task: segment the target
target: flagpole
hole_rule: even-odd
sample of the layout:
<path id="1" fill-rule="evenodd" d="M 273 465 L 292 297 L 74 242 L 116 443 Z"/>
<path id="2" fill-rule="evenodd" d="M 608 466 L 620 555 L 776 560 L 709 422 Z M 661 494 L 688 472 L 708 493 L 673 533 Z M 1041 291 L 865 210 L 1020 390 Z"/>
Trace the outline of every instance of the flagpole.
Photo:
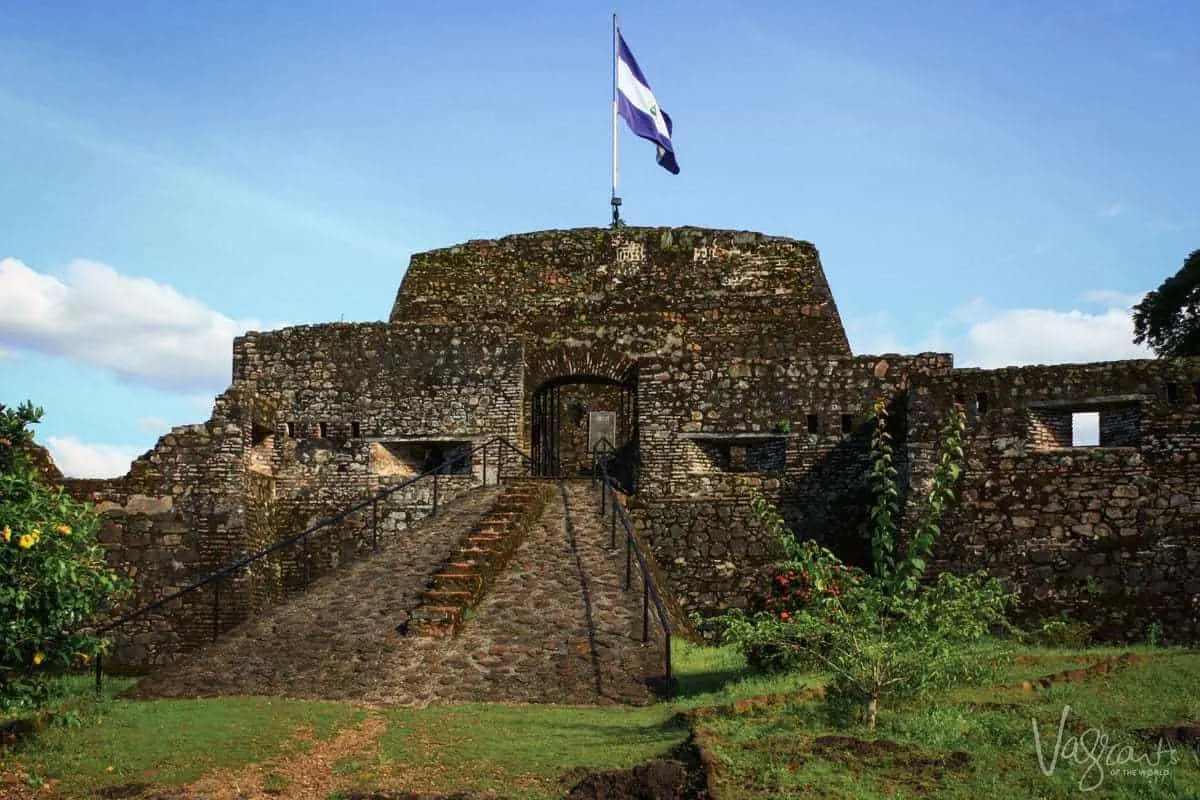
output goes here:
<path id="1" fill-rule="evenodd" d="M 618 141 L 618 41 L 619 33 L 618 14 L 613 12 L 613 51 L 612 62 L 613 72 L 612 95 L 612 187 L 611 196 L 612 218 L 612 225 L 614 229 L 621 227 L 620 210 L 621 200 L 617 194 L 619 180 L 618 157 L 619 150 Z"/>

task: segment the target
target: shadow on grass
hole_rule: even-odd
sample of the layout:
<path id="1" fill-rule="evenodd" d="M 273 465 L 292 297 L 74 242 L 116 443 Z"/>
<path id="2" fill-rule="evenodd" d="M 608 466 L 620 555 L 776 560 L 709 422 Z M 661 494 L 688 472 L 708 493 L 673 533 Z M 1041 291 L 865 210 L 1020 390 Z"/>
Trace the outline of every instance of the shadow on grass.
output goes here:
<path id="1" fill-rule="evenodd" d="M 685 699 L 719 692 L 731 684 L 737 683 L 754 674 L 753 670 L 745 666 L 724 668 L 710 671 L 689 673 L 678 675 L 675 681 L 673 699 Z"/>

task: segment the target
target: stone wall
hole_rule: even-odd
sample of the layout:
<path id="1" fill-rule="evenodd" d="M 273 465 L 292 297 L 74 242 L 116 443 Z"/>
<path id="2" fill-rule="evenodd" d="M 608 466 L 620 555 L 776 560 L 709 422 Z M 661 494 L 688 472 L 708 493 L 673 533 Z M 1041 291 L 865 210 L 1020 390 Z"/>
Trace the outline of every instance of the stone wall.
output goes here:
<path id="1" fill-rule="evenodd" d="M 270 406 L 233 389 L 217 399 L 212 420 L 206 424 L 179 427 L 160 438 L 156 446 L 133 463 L 129 475 L 113 480 L 65 479 L 64 486 L 75 498 L 92 502 L 102 518 L 99 539 L 112 566 L 135 581 L 135 594 L 114 615 L 137 608 L 170 594 L 205 576 L 244 552 L 243 536 L 246 511 L 242 458 L 257 418 L 260 425 L 270 423 Z M 115 639 L 115 662 L 132 664 L 163 663 L 180 651 L 206 639 L 211 633 L 211 600 L 194 594 L 176 604 L 136 620 L 123 627 Z"/>
<path id="2" fill-rule="evenodd" d="M 523 363 L 522 342 L 509 336 L 503 327 L 481 324 L 338 324 L 292 327 L 274 332 L 250 333 L 234 341 L 234 385 L 249 384 L 256 393 L 277 403 L 280 426 L 274 432 L 284 440 L 326 439 L 336 443 L 386 439 L 482 439 L 495 435 L 516 437 L 521 399 Z"/>
<path id="3" fill-rule="evenodd" d="M 958 371 L 915 379 L 909 416 L 912 480 L 918 484 L 927 477 L 938 425 L 956 399 L 968 399 L 969 424 L 961 505 L 944 529 L 949 532 L 938 551 L 938 568 L 986 568 L 1022 595 L 1021 615 L 1034 618 L 1065 612 L 1093 623 L 1102 637 L 1140 637 L 1151 622 L 1157 622 L 1167 637 L 1183 640 L 1200 635 L 1200 404 L 1189 388 L 1200 378 L 1200 359 L 1109 362 L 1092 364 Z M 1041 434 L 1048 413 L 1067 419 L 1077 412 L 1100 413 L 1100 446 L 1070 447 L 1071 436 L 1062 434 L 1049 441 Z M 978 412 L 981 397 L 987 410 Z"/>
<path id="4" fill-rule="evenodd" d="M 349 437 L 349 426 L 341 426 L 337 437 L 319 438 L 321 419 L 309 427 L 289 427 L 275 399 L 261 396 L 245 381 L 219 397 L 209 423 L 176 428 L 133 464 L 129 475 L 113 480 L 65 480 L 64 484 L 74 497 L 94 503 L 103 523 L 98 535 L 111 565 L 134 580 L 136 592 L 113 616 L 149 604 L 202 579 L 246 555 L 294 535 L 380 491 L 408 480 L 412 475 L 373 475 L 369 465 L 369 441 Z M 213 632 L 230 628 L 302 585 L 306 572 L 310 580 L 371 549 L 376 529 L 380 541 L 402 534 L 432 512 L 434 487 L 429 479 L 381 500 L 374 516 L 366 508 L 311 536 L 306 547 L 296 544 L 221 580 L 220 588 L 206 587 L 123 626 L 115 634 L 110 665 L 164 664 L 211 639 Z M 478 482 L 470 471 L 464 476 L 438 476 L 438 504 L 450 502 Z M 214 593 L 219 595 L 214 619 Z"/>
<path id="5" fill-rule="evenodd" d="M 636 517 L 659 562 L 688 610 L 710 612 L 741 605 L 764 565 L 780 555 L 750 510 L 738 478 L 755 478 L 801 537 L 818 539 L 854 563 L 864 561 L 871 408 L 877 396 L 900 393 L 916 375 L 938 375 L 950 369 L 951 357 L 941 354 L 868 356 L 846 359 L 798 359 L 774 360 L 743 358 L 715 361 L 700 352 L 687 350 L 672 357 L 656 356 L 639 359 L 638 423 L 641 436 L 637 487 L 643 508 Z M 903 425 L 896 435 L 903 442 Z"/>
<path id="6" fill-rule="evenodd" d="M 1200 404 L 1191 389 L 1200 377 L 1200 360 L 1132 362 L 993 370 L 953 370 L 946 355 L 866 357 L 829 362 L 732 360 L 724 364 L 685 358 L 645 357 L 639 361 L 640 493 L 635 519 L 686 608 L 708 612 L 743 603 L 762 566 L 779 555 L 739 495 L 737 477 L 758 480 L 801 537 L 820 539 L 849 561 L 866 564 L 865 517 L 870 497 L 867 481 L 871 402 L 882 393 L 893 397 L 893 433 L 897 441 L 907 525 L 920 513 L 917 500 L 929 476 L 941 425 L 954 402 L 968 409 L 967 462 L 960 508 L 948 519 L 934 569 L 985 569 L 1005 579 L 1022 597 L 1021 616 L 1034 618 L 1064 611 L 1088 619 L 1105 638 L 1138 636 L 1155 620 L 1168 636 L 1184 639 L 1200 634 Z M 1100 446 L 1073 446 L 1072 423 L 1078 413 L 1098 413 Z"/>

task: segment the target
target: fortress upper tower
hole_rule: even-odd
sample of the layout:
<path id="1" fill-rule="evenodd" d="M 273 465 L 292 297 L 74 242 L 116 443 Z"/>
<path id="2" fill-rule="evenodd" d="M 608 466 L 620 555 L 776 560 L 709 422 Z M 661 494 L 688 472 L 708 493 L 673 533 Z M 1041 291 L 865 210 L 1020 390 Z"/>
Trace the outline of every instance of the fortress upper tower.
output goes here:
<path id="1" fill-rule="evenodd" d="M 739 351 L 815 356 L 850 356 L 849 344 L 815 247 L 807 242 L 755 233 L 695 228 L 623 228 L 619 230 L 588 228 L 512 235 L 498 240 L 477 241 L 414 255 L 397 295 L 389 320 L 393 323 L 469 322 L 501 325 L 521 335 L 589 340 L 623 338 L 651 350 L 667 332 L 711 348 L 737 341 Z"/>

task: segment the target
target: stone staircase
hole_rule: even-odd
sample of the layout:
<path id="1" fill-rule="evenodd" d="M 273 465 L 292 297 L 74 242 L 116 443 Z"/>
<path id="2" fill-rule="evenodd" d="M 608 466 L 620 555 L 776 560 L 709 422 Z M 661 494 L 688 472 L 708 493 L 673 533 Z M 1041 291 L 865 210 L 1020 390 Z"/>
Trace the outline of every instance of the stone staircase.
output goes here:
<path id="1" fill-rule="evenodd" d="M 430 580 L 431 588 L 422 593 L 422 604 L 411 614 L 409 633 L 437 637 L 458 634 L 467 614 L 483 597 L 544 510 L 552 494 L 551 488 L 544 482 L 525 482 L 507 485 L 487 513 L 470 529 L 450 562 L 439 569 Z"/>

